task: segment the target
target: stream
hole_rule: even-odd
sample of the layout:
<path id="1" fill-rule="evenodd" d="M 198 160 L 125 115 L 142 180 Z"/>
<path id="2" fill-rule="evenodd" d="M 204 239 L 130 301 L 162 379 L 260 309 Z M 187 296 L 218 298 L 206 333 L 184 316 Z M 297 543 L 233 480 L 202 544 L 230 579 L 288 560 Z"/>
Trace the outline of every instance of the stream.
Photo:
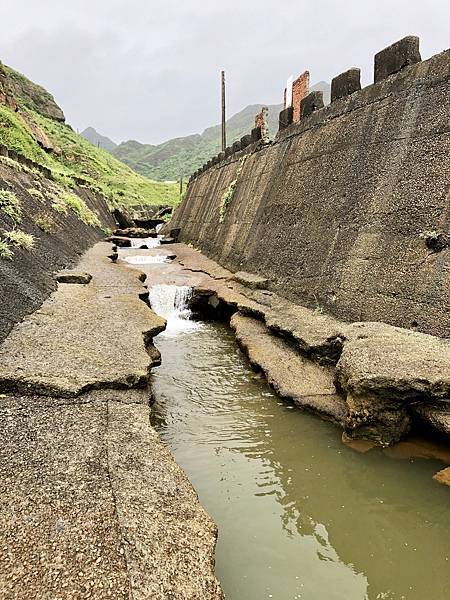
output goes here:
<path id="1" fill-rule="evenodd" d="M 261 377 L 253 372 L 237 346 L 232 332 L 226 324 L 193 321 L 186 306 L 191 290 L 187 286 L 155 285 L 150 289 L 150 303 L 154 310 L 168 319 L 167 330 L 154 340 L 162 356 L 162 365 L 153 370 L 152 384 L 155 403 L 152 410 L 152 423 L 192 482 L 202 504 L 218 525 L 219 535 L 216 551 L 216 572 L 228 600 L 296 599 L 311 600 L 448 600 L 450 596 L 450 508 L 448 489 L 433 482 L 430 477 L 443 466 L 439 461 L 420 459 L 392 459 L 376 449 L 363 455 L 341 444 L 341 430 L 332 424 L 298 410 L 278 397 Z M 147 273 L 158 266 L 146 267 Z"/>

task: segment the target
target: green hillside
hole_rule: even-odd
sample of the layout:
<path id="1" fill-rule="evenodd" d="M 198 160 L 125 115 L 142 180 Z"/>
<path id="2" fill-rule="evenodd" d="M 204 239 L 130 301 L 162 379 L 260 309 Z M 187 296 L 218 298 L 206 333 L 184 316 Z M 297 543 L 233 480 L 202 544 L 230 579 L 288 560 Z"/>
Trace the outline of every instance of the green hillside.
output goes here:
<path id="1" fill-rule="evenodd" d="M 206 129 L 203 133 L 172 139 L 158 145 L 148 145 L 133 140 L 120 144 L 111 153 L 143 176 L 163 181 L 177 180 L 182 176 L 187 177 L 221 150 L 221 126 L 217 125 Z M 234 141 L 249 133 L 254 126 L 255 115 L 260 112 L 262 104 L 248 106 L 227 121 L 227 142 L 229 146 Z M 268 120 L 269 134 L 272 139 L 278 131 L 278 122 L 281 105 L 269 105 L 269 115 Z M 330 101 L 330 85 L 322 81 L 310 87 L 310 91 L 323 90 L 325 104 Z"/>
<path id="2" fill-rule="evenodd" d="M 135 204 L 177 204 L 179 197 L 178 186 L 150 180 L 138 174 L 107 152 L 92 145 L 65 123 L 63 113 L 49 93 L 12 69 L 0 64 L 0 143 L 41 164 L 51 168 L 54 178 L 69 187 L 73 186 L 76 178 L 84 180 L 85 184 L 103 194 L 111 206 Z"/>
<path id="3" fill-rule="evenodd" d="M 181 175 L 185 177 L 188 176 L 214 155 L 221 150 L 221 127 L 218 125 L 207 129 L 202 133 L 173 139 L 158 145 L 143 144 L 133 140 L 121 144 L 112 151 L 113 155 L 144 176 L 163 181 L 170 181 L 179 179 Z M 254 117 L 261 109 L 261 105 L 251 105 L 227 120 L 227 143 L 230 144 L 249 132 L 254 125 Z M 275 105 L 269 107 L 269 131 L 275 134 L 278 128 L 278 114 L 282 107 Z"/>

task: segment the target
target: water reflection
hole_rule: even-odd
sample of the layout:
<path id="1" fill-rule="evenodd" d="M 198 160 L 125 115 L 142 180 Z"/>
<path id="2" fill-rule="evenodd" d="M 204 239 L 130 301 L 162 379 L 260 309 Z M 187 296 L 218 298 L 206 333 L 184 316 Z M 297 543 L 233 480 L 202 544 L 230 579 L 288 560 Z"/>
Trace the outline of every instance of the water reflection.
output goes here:
<path id="1" fill-rule="evenodd" d="M 154 422 L 196 488 L 202 502 L 220 527 L 216 556 L 217 572 L 229 600 L 260 600 L 264 598 L 322 600 L 404 599 L 413 600 L 447 600 L 450 596 L 450 514 L 448 489 L 431 481 L 431 476 L 440 466 L 436 461 L 400 461 L 389 459 L 377 452 L 361 455 L 341 445 L 338 428 L 314 417 L 303 414 L 282 402 L 248 368 L 227 327 L 208 324 L 195 331 L 155 340 L 163 356 L 162 366 L 156 370 L 153 383 L 156 400 Z"/>

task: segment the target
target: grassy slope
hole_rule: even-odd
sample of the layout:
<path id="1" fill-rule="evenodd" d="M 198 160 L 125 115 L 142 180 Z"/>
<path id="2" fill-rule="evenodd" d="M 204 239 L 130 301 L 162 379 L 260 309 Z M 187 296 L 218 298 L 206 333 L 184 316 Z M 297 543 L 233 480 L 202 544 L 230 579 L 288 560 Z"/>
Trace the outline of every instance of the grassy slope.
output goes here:
<path id="1" fill-rule="evenodd" d="M 207 129 L 201 134 L 172 139 L 157 146 L 140 143 L 132 140 L 121 144 L 113 150 L 112 154 L 141 174 L 162 181 L 179 179 L 180 175 L 188 176 L 213 156 L 218 154 L 221 148 L 221 127 L 218 125 Z M 227 120 L 227 141 L 229 145 L 251 131 L 254 126 L 255 115 L 262 109 L 260 104 L 248 106 Z M 270 138 L 274 138 L 278 130 L 278 122 L 281 105 L 269 105 L 268 125 Z M 330 85 L 322 81 L 310 87 L 310 91 L 323 90 L 325 104 L 330 102 Z"/>
<path id="2" fill-rule="evenodd" d="M 179 179 L 180 175 L 188 176 L 213 156 L 221 150 L 221 129 L 219 125 L 207 129 L 200 135 L 193 135 L 182 138 L 175 138 L 157 146 L 142 144 L 132 140 L 121 144 L 113 150 L 112 154 L 141 174 L 162 181 Z M 262 105 L 251 105 L 230 118 L 227 122 L 227 140 L 229 145 L 234 141 L 249 133 L 254 124 L 255 115 L 260 111 Z M 278 115 L 281 107 L 277 105 L 269 106 L 269 131 L 273 137 L 278 129 Z"/>
<path id="3" fill-rule="evenodd" d="M 36 142 L 25 119 L 5 106 L 0 105 L 0 142 L 29 158 L 52 169 L 56 176 L 70 185 L 70 177 L 80 177 L 86 179 L 91 188 L 102 191 L 111 206 L 138 204 L 176 204 L 179 199 L 178 186 L 150 180 L 138 174 L 108 153 L 92 145 L 72 130 L 68 125 L 43 116 L 46 112 L 45 106 L 54 99 L 42 88 L 30 82 L 20 74 L 9 68 L 5 68 L 11 78 L 27 86 L 31 93 L 20 97 L 16 97 L 25 117 L 40 127 L 46 134 L 54 145 L 61 150 L 60 154 L 48 154 L 42 150 Z"/>

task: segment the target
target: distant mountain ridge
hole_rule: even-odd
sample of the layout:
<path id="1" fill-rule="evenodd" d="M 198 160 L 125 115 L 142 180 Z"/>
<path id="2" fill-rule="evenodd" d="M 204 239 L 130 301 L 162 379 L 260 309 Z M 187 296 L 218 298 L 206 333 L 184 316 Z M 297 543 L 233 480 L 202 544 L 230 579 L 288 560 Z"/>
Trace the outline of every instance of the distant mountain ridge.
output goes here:
<path id="1" fill-rule="evenodd" d="M 80 133 L 81 136 L 92 144 L 109 152 L 112 152 L 117 146 L 117 144 L 107 137 L 100 134 L 92 127 L 89 127 Z"/>
<path id="2" fill-rule="evenodd" d="M 123 142 L 110 151 L 114 156 L 142 175 L 161 181 L 171 181 L 178 180 L 182 177 L 187 177 L 213 156 L 221 150 L 221 125 L 215 125 L 204 130 L 202 134 L 194 134 L 183 137 L 174 138 L 157 145 L 146 144 L 133 140 Z M 229 145 L 251 131 L 254 126 L 255 115 L 261 111 L 262 103 L 248 106 L 227 120 L 227 144 Z M 278 130 L 278 120 L 282 105 L 269 105 L 268 125 L 270 138 L 274 138 Z M 324 103 L 330 103 L 330 85 L 322 81 L 310 87 L 310 91 L 321 90 L 324 94 Z M 101 140 L 110 140 L 99 134 L 92 128 L 87 128 L 95 132 L 89 140 L 96 145 L 99 139 L 102 147 L 106 149 Z M 85 136 L 86 129 L 81 135 Z"/>

